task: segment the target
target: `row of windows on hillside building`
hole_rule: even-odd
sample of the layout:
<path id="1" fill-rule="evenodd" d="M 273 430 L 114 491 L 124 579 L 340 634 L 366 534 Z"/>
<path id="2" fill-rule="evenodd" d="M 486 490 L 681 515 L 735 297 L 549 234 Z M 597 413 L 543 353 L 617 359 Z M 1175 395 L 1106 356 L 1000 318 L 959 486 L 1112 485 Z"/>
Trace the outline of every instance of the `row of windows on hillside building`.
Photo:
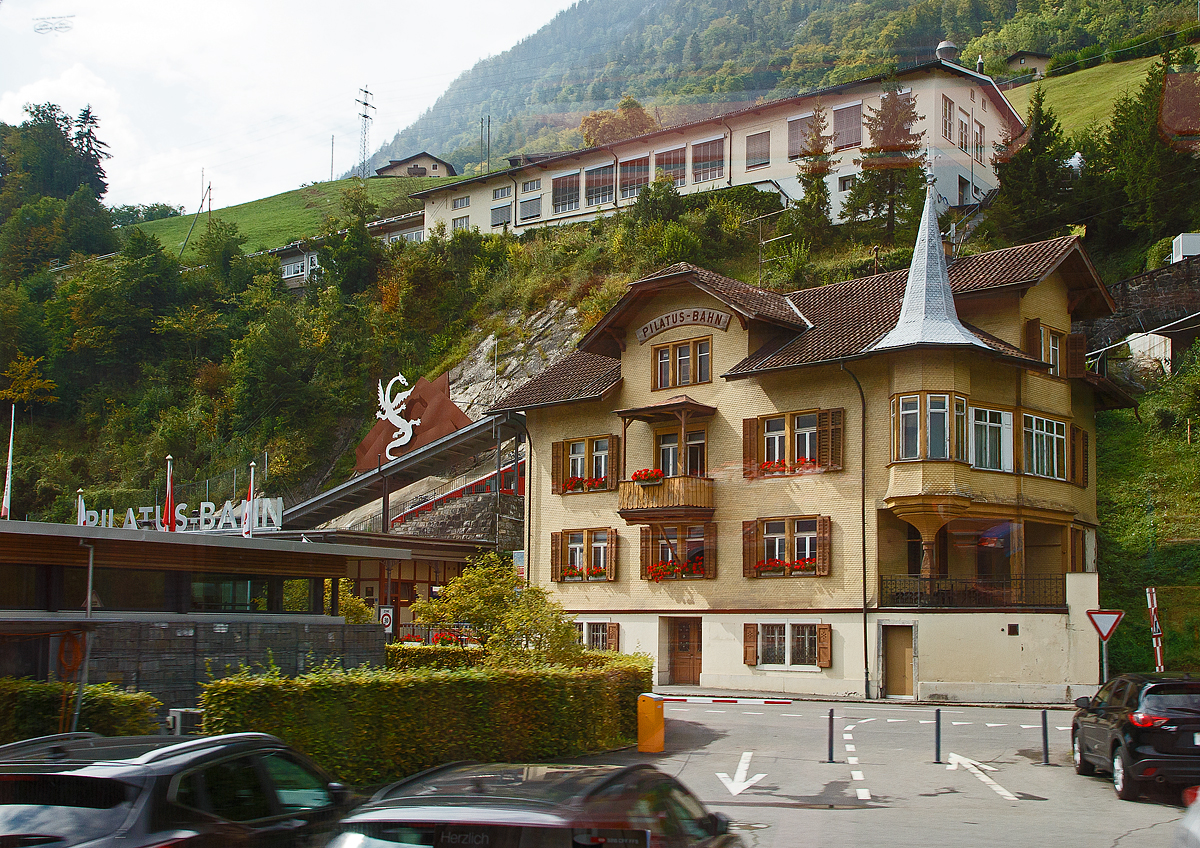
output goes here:
<path id="1" fill-rule="evenodd" d="M 952 143 L 956 143 L 959 148 L 980 163 L 984 163 L 986 154 L 986 130 L 983 124 L 973 118 L 973 113 L 965 110 L 961 106 L 957 107 L 952 99 L 943 94 L 942 101 L 942 136 Z M 981 98 L 981 104 L 986 113 L 986 98 Z M 972 89 L 971 94 L 972 102 L 975 94 Z"/>
<path id="2" fill-rule="evenodd" d="M 688 146 L 691 150 L 691 182 L 700 183 L 723 179 L 727 168 L 725 138 L 721 136 L 643 155 L 618 162 L 555 177 L 551 182 L 551 202 L 554 215 L 579 210 L 581 201 L 586 208 L 614 202 L 618 196 L 625 200 L 635 199 L 650 182 L 652 173 L 663 175 L 680 188 L 688 181 Z M 862 106 L 860 101 L 832 110 L 834 147 L 840 149 L 856 147 L 862 144 Z M 745 137 L 745 169 L 749 171 L 769 166 L 771 162 L 771 130 L 764 130 Z M 806 153 L 805 147 L 813 116 L 812 112 L 787 119 L 788 161 L 801 159 Z M 490 208 L 492 228 L 511 224 L 513 219 L 513 185 L 494 188 L 492 202 L 507 199 L 511 202 Z M 542 217 L 542 196 L 519 199 L 516 212 L 520 222 Z M 452 198 L 451 207 L 456 211 L 470 207 L 470 195 Z M 521 183 L 521 195 L 541 190 L 541 179 Z M 469 217 L 453 218 L 454 229 L 469 227 Z M 848 190 L 850 183 L 844 177 L 839 189 Z"/>
<path id="3" fill-rule="evenodd" d="M 829 516 L 799 515 L 754 519 L 743 522 L 742 577 L 753 578 L 830 576 L 832 524 Z M 717 526 L 715 522 L 683 523 L 661 523 L 640 526 L 639 579 L 660 582 L 664 580 L 715 579 L 717 575 Z M 614 582 L 618 580 L 617 548 L 620 537 L 616 528 L 577 528 L 551 533 L 550 558 L 551 581 L 559 583 Z"/>

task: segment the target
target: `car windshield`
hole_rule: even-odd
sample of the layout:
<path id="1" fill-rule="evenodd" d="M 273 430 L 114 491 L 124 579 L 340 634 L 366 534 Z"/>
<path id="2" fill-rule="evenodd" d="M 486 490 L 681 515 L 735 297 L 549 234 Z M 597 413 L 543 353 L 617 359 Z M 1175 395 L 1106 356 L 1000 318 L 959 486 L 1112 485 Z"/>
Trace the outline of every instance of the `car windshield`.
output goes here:
<path id="1" fill-rule="evenodd" d="M 1179 712 L 1200 714 L 1200 682 L 1194 683 L 1162 684 L 1154 686 L 1146 691 L 1143 697 L 1143 710 L 1150 713 Z"/>
<path id="2" fill-rule="evenodd" d="M 461 845 L 485 845 L 491 848 L 574 848 L 579 845 L 619 845 L 631 848 L 646 848 L 649 843 L 648 831 L 557 828 L 521 826 L 471 825 L 436 823 L 387 823 L 373 822 L 347 825 L 346 830 L 330 843 L 329 848 L 418 848 L 422 846 Z"/>
<path id="3" fill-rule="evenodd" d="M 0 778 L 0 834 L 55 837 L 69 843 L 89 840 L 114 832 L 123 823 L 138 792 L 137 787 L 115 779 L 59 774 L 2 774 Z"/>

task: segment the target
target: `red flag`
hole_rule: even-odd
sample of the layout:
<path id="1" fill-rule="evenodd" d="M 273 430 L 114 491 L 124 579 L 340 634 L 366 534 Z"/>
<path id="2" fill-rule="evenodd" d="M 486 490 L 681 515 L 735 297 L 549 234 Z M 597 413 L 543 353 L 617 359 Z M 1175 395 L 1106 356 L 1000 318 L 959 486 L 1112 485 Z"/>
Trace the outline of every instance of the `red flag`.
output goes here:
<path id="1" fill-rule="evenodd" d="M 12 409 L 8 450 L 5 482 L 2 500 L 0 500 L 0 518 L 6 519 L 10 518 L 10 513 L 12 478 L 13 448 L 13 441 L 15 430 L 15 402 Z"/>
<path id="2" fill-rule="evenodd" d="M 253 520 L 253 498 L 254 476 L 254 463 L 251 464 L 250 482 L 246 500 L 244 505 L 243 516 L 242 536 L 246 538 L 252 538 Z"/>
<path id="3" fill-rule="evenodd" d="M 173 493 L 172 466 L 172 457 L 167 455 L 166 499 L 165 499 L 163 523 L 165 530 L 169 532 L 175 532 L 175 502 Z"/>

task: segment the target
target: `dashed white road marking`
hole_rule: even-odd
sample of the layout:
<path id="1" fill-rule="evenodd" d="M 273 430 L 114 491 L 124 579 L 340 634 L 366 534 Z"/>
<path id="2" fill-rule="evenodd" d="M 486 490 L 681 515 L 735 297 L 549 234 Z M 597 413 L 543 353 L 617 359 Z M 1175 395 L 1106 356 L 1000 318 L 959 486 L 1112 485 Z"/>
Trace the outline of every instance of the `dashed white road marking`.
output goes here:
<path id="1" fill-rule="evenodd" d="M 1003 727 L 1008 726 L 1007 724 L 991 723 L 985 723 L 985 726 L 989 728 L 999 727 Z"/>
<path id="2" fill-rule="evenodd" d="M 935 720 L 919 720 L 919 723 L 926 724 L 936 723 L 935 722 Z"/>
<path id="3" fill-rule="evenodd" d="M 853 780 L 860 781 L 865 780 L 864 773 L 859 770 L 852 770 L 851 775 Z"/>
<path id="4" fill-rule="evenodd" d="M 843 740 L 851 740 L 853 739 L 853 735 L 848 733 L 844 733 L 843 736 Z"/>
<path id="5" fill-rule="evenodd" d="M 668 708 L 670 711 L 687 712 L 691 710 L 687 708 Z"/>
<path id="6" fill-rule="evenodd" d="M 1058 726 L 1056 729 L 1060 731 L 1069 731 L 1071 727 L 1066 727 Z"/>
<path id="7" fill-rule="evenodd" d="M 847 731 L 851 731 L 855 729 L 856 725 L 852 724 L 844 726 L 843 730 L 849 732 Z"/>
<path id="8" fill-rule="evenodd" d="M 850 756 L 846 758 L 849 765 L 855 765 L 859 764 L 858 757 Z"/>
<path id="9" fill-rule="evenodd" d="M 741 714 L 746 715 L 764 715 L 764 713 L 760 712 L 751 712 L 745 711 Z"/>
<path id="10" fill-rule="evenodd" d="M 890 718 L 886 719 L 887 723 L 899 723 L 906 722 L 908 719 L 897 719 Z"/>
<path id="11" fill-rule="evenodd" d="M 970 725 L 974 723 L 972 722 L 957 722 L 955 721 L 950 723 L 954 726 L 966 725 Z"/>
<path id="12" fill-rule="evenodd" d="M 844 749 L 848 752 L 856 752 L 856 747 L 852 744 L 846 744 Z"/>
<path id="13" fill-rule="evenodd" d="M 704 712 L 709 713 L 716 713 L 723 714 L 727 711 L 723 710 L 707 710 Z"/>
<path id="14" fill-rule="evenodd" d="M 878 720 L 875 718 L 864 718 L 866 719 L 860 719 L 857 724 L 860 724 Z"/>
<path id="15" fill-rule="evenodd" d="M 868 788 L 856 788 L 857 798 L 860 800 L 871 800 L 871 794 Z"/>
<path id="16" fill-rule="evenodd" d="M 801 714 L 781 714 L 782 717 L 803 717 L 803 715 Z"/>
<path id="17" fill-rule="evenodd" d="M 1036 728 L 1041 726 L 1039 725 L 1027 725 L 1023 724 L 1019 726 L 1023 729 L 1031 729 Z"/>

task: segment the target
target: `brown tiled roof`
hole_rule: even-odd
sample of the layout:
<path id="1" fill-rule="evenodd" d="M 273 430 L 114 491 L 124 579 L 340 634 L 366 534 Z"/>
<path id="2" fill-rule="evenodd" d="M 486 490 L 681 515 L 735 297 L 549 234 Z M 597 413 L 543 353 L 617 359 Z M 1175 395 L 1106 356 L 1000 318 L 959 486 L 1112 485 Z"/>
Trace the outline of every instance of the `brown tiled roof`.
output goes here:
<path id="1" fill-rule="evenodd" d="M 756 372 L 861 356 L 897 323 L 908 270 L 897 270 L 865 278 L 793 292 L 787 296 L 813 325 L 812 329 L 774 348 L 751 355 L 730 369 L 726 377 L 744 376 Z M 1036 282 L 1051 272 L 1077 246 L 1078 238 L 1071 236 L 957 259 L 947 268 L 951 289 L 957 296 L 993 288 Z M 967 324 L 968 329 L 999 355 L 1019 359 L 1032 364 L 1038 362 L 1002 340 Z"/>
<path id="2" fill-rule="evenodd" d="M 680 261 L 649 276 L 630 284 L 631 288 L 668 278 L 689 275 L 713 295 L 749 317 L 801 328 L 806 326 L 800 315 L 792 308 L 784 295 L 759 288 L 688 263 Z"/>
<path id="3" fill-rule="evenodd" d="M 597 399 L 621 380 L 621 364 L 619 360 L 579 350 L 575 350 L 559 360 L 499 400 L 489 412 L 520 410 L 568 402 Z"/>

